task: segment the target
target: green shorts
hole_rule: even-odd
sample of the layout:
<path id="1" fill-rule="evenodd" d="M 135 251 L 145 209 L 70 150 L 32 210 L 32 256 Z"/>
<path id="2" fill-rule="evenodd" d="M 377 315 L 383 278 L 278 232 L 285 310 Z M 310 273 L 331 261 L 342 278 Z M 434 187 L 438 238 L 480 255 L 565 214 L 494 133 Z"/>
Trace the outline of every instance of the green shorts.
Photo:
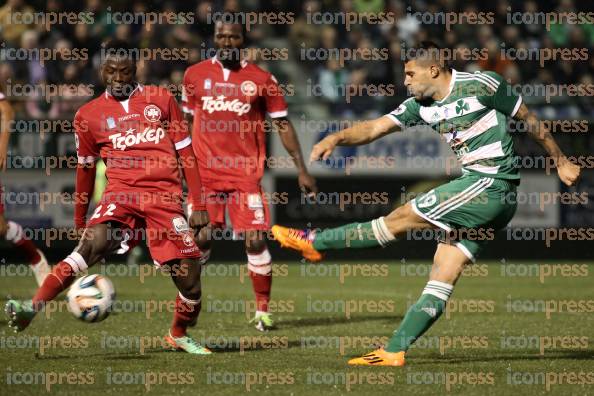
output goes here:
<path id="1" fill-rule="evenodd" d="M 516 210 L 516 201 L 515 196 L 517 187 L 514 181 L 492 178 L 476 175 L 465 175 L 450 182 L 437 187 L 419 196 L 411 201 L 413 210 L 421 217 L 442 229 L 447 233 L 446 242 L 454 244 L 464 252 L 473 262 L 488 241 L 492 240 L 496 231 L 505 227 L 512 218 Z"/>

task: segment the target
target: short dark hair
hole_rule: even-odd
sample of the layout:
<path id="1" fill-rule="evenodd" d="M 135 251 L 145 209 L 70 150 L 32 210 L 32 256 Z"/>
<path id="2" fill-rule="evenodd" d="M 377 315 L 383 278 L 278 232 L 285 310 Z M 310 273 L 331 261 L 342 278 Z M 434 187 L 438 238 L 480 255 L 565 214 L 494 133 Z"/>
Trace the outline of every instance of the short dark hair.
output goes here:
<path id="1" fill-rule="evenodd" d="M 433 61 L 440 65 L 442 69 L 448 70 L 452 69 L 449 63 L 444 57 L 442 48 L 438 44 L 433 41 L 427 40 L 419 42 L 416 46 L 405 49 L 405 63 L 409 61 L 416 60 L 428 60 Z"/>
<path id="2" fill-rule="evenodd" d="M 112 38 L 105 41 L 101 44 L 101 48 L 102 62 L 109 56 L 116 56 L 130 59 L 135 62 L 138 60 L 139 54 L 139 48 L 127 41 L 122 40 L 114 38 Z"/>
<path id="3" fill-rule="evenodd" d="M 238 24 L 241 28 L 242 36 L 245 40 L 247 31 L 246 23 L 247 25 L 246 16 L 246 12 L 241 12 L 225 11 L 218 14 L 213 18 L 213 25 L 215 25 L 219 22 L 223 24 Z"/>

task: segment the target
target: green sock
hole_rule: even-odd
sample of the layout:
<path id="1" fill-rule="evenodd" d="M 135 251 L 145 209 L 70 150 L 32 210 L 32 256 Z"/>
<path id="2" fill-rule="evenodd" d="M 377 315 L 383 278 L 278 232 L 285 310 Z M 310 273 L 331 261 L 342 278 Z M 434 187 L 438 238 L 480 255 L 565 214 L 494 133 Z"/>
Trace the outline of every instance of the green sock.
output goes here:
<path id="1" fill-rule="evenodd" d="M 407 351 L 410 346 L 429 329 L 445 310 L 446 303 L 453 290 L 453 286 L 442 282 L 434 281 L 430 281 L 427 285 L 418 301 L 409 309 L 400 325 L 391 338 L 385 348 L 386 352 L 394 352 Z"/>
<path id="2" fill-rule="evenodd" d="M 340 227 L 318 231 L 313 242 L 313 246 L 316 250 L 321 251 L 332 249 L 342 249 L 351 248 L 356 249 L 383 246 L 394 240 L 394 236 L 389 232 L 385 224 L 383 216 L 379 218 L 365 223 L 352 223 Z"/>

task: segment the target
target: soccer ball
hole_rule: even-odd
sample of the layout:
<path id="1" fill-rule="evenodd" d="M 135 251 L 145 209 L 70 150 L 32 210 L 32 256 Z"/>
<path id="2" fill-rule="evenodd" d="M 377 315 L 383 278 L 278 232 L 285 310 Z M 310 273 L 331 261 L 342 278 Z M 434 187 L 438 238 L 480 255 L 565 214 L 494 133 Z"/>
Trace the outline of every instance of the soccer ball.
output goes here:
<path id="1" fill-rule="evenodd" d="M 110 313 L 115 296 L 114 288 L 112 283 L 107 277 L 95 274 L 82 277 L 76 280 L 70 288 L 66 297 L 69 309 L 75 317 L 86 322 L 98 322 L 104 320 Z"/>

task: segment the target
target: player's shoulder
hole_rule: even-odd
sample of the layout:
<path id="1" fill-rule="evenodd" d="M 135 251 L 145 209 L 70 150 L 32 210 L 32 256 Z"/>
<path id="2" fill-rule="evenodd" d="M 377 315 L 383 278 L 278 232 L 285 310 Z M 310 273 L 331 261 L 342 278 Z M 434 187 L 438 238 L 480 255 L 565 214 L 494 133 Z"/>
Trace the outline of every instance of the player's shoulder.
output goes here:
<path id="1" fill-rule="evenodd" d="M 161 86 L 153 85 L 143 85 L 139 87 L 139 88 L 144 96 L 153 97 L 163 97 L 168 99 L 169 97 L 173 96 L 173 95 L 169 89 L 165 87 Z"/>
<path id="2" fill-rule="evenodd" d="M 199 74 L 203 72 L 206 68 L 209 68 L 213 66 L 212 59 L 206 59 L 204 60 L 189 66 L 185 71 L 183 75 L 188 76 Z"/>
<path id="3" fill-rule="evenodd" d="M 410 97 L 408 98 L 402 102 L 400 106 L 402 106 L 402 107 L 412 111 L 418 111 L 420 108 L 420 104 L 416 101 L 414 97 Z"/>
<path id="4" fill-rule="evenodd" d="M 503 77 L 497 73 L 493 71 L 476 71 L 472 73 L 466 72 L 457 72 L 456 78 L 458 82 L 481 85 L 490 89 L 491 90 L 496 91 L 503 80 Z"/>
<path id="5" fill-rule="evenodd" d="M 98 109 L 101 105 L 105 98 L 106 93 L 102 92 L 100 95 L 92 99 L 86 103 L 79 107 L 79 108 L 75 115 L 75 118 L 80 119 L 86 118 L 87 119 L 92 119 L 99 114 Z"/>
<path id="6" fill-rule="evenodd" d="M 414 97 L 410 97 L 402 102 L 398 107 L 390 112 L 389 115 L 396 117 L 397 116 L 409 116 L 414 115 L 418 116 L 419 114 L 420 106 Z"/>
<path id="7" fill-rule="evenodd" d="M 244 73 L 248 74 L 253 79 L 257 82 L 263 83 L 269 81 L 267 80 L 272 80 L 273 82 L 278 83 L 276 77 L 270 72 L 251 62 L 246 62 L 243 68 Z"/>

